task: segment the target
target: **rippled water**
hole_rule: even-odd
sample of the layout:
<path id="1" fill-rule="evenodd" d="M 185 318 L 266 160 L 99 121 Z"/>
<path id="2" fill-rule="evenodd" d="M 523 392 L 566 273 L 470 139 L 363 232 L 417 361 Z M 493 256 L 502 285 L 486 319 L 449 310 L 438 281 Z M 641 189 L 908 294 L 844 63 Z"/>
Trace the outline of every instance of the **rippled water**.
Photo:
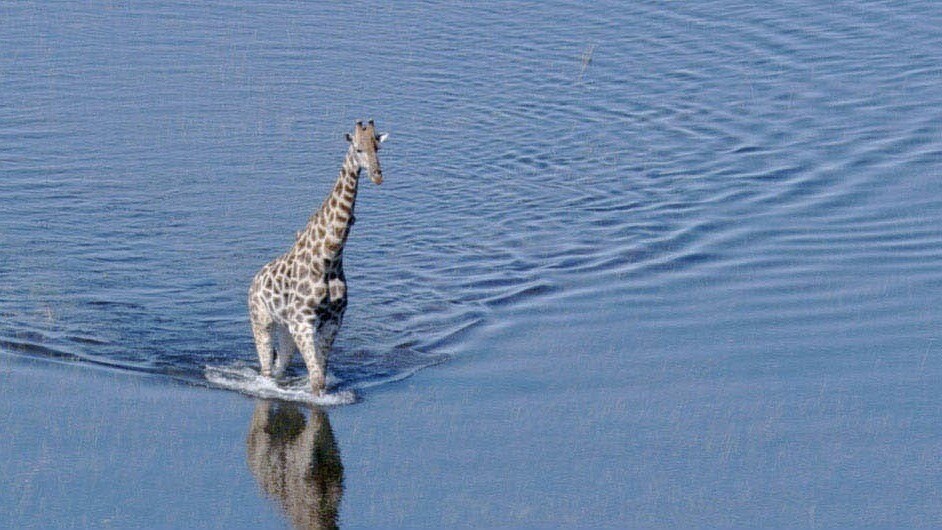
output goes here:
<path id="1" fill-rule="evenodd" d="M 569 452 L 534 460 L 529 444 L 500 446 L 509 502 L 536 489 L 526 474 L 560 470 L 546 522 L 698 524 L 939 523 L 942 309 L 942 11 L 935 2 L 792 2 L 770 5 L 726 1 L 685 3 L 557 2 L 488 5 L 220 2 L 5 2 L 0 5 L 0 350 L 104 364 L 271 396 L 303 388 L 303 366 L 294 366 L 295 387 L 282 392 L 258 379 L 245 302 L 248 283 L 258 267 L 285 250 L 332 185 L 344 153 L 343 135 L 356 119 L 371 118 L 392 135 L 381 153 L 386 181 L 380 188 L 362 181 L 355 227 L 345 252 L 351 304 L 330 362 L 338 395 L 371 398 L 370 389 L 457 358 L 534 411 L 517 414 L 516 436 L 561 443 Z M 373 490 L 351 488 L 352 513 L 369 519 L 369 508 Z M 436 476 L 414 484 L 415 498 L 441 498 Z M 491 495 L 480 495 L 467 504 L 492 509 L 491 522 L 503 521 Z M 471 429 L 461 435 L 471 447 L 482 433 Z M 491 454 L 490 439 L 467 454 Z"/>
<path id="2" fill-rule="evenodd" d="M 678 363 L 689 359 L 754 382 L 757 372 L 807 381 L 820 371 L 891 384 L 939 382 L 942 273 L 942 12 L 934 2 L 753 5 L 725 1 L 685 4 L 580 2 L 482 6 L 209 2 L 3 3 L 0 14 L 0 343 L 4 349 L 119 366 L 202 382 L 206 365 L 238 368 L 256 363 L 244 304 L 248 283 L 258 267 L 285 250 L 333 183 L 344 152 L 342 137 L 356 119 L 371 117 L 392 136 L 382 154 L 386 184 L 363 182 L 346 259 L 351 303 L 331 364 L 340 387 L 362 389 L 485 347 L 468 339 L 475 329 L 548 315 L 562 327 L 604 323 L 624 361 Z M 627 337 L 656 333 L 673 355 L 658 361 L 627 347 Z M 912 399 L 920 408 L 939 405 L 922 393 Z"/>

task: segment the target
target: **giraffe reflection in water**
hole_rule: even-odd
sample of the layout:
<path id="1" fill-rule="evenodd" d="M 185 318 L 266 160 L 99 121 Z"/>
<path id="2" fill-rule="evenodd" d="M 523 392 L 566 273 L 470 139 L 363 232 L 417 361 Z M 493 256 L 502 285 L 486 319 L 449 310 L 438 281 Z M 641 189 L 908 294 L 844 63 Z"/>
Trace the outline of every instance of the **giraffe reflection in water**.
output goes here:
<path id="1" fill-rule="evenodd" d="M 297 404 L 260 401 L 254 411 L 247 439 L 247 455 L 248 465 L 262 489 L 279 502 L 294 526 L 303 529 L 337 528 L 338 511 L 343 491 L 343 468 L 338 448 L 326 413 L 313 406 L 308 417 Z"/>

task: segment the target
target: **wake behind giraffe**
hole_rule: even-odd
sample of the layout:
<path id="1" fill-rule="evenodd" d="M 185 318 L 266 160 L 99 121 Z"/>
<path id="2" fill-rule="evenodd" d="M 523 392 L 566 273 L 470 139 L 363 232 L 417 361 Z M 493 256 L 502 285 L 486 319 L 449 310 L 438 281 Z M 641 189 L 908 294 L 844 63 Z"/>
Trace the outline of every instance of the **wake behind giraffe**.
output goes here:
<path id="1" fill-rule="evenodd" d="M 376 151 L 388 135 L 378 134 L 371 119 L 366 126 L 357 121 L 353 134 L 346 135 L 349 146 L 338 177 L 331 193 L 297 236 L 295 243 L 286 253 L 265 265 L 254 277 L 249 292 L 250 319 L 262 375 L 279 378 L 288 366 L 295 351 L 300 351 L 308 370 L 312 389 L 315 395 L 324 393 L 326 380 L 327 358 L 341 324 L 347 304 L 347 290 L 342 264 L 342 252 L 354 220 L 354 208 L 361 169 L 366 169 L 374 184 L 381 184 L 383 177 Z"/>

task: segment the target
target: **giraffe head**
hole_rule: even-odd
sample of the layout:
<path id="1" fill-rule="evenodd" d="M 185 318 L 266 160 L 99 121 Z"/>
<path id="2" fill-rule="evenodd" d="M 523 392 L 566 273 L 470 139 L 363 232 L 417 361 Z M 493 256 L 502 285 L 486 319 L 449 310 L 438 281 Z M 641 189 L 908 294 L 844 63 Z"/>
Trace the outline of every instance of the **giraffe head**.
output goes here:
<path id="1" fill-rule="evenodd" d="M 388 136 L 388 134 L 377 134 L 373 120 L 370 120 L 366 126 L 360 121 L 357 122 L 353 134 L 347 134 L 346 138 L 354 150 L 355 155 L 354 158 L 360 169 L 367 169 L 371 180 L 376 184 L 381 184 L 383 180 L 382 172 L 379 160 L 377 155 L 380 145 Z"/>

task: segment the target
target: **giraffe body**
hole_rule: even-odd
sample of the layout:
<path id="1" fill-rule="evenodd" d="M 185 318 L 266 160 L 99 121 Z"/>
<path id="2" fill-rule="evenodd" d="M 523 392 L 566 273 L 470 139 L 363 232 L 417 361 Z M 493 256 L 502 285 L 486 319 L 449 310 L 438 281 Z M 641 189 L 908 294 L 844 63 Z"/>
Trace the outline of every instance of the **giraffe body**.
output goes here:
<path id="1" fill-rule="evenodd" d="M 252 281 L 248 299 L 252 329 L 263 376 L 281 377 L 296 351 L 300 351 L 308 369 L 312 389 L 316 395 L 325 390 L 327 358 L 343 319 L 347 304 L 347 290 L 342 261 L 342 252 L 354 220 L 353 212 L 361 169 L 367 169 L 372 181 L 377 184 L 382 183 L 382 173 L 376 153 L 386 135 L 377 135 L 372 120 L 365 126 L 358 122 L 352 135 L 346 135 L 350 144 L 339 175 L 331 193 L 301 231 L 297 233 L 294 245 L 284 254 L 262 267 Z"/>

